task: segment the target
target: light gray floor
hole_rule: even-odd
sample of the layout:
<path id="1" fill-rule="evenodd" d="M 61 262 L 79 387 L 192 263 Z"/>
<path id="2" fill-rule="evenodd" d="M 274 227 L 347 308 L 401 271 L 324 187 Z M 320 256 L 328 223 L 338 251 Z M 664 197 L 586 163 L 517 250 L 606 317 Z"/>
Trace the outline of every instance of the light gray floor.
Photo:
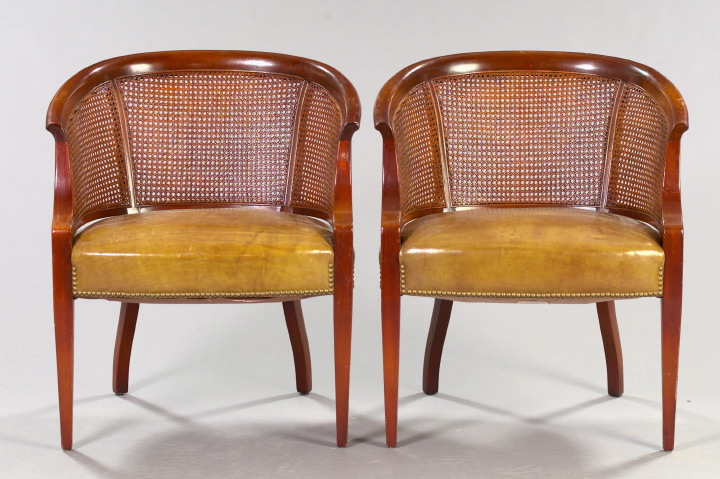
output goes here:
<path id="1" fill-rule="evenodd" d="M 431 398 L 420 392 L 422 347 L 431 301 L 414 299 L 405 300 L 401 386 L 399 448 L 391 450 L 384 447 L 380 353 L 376 315 L 359 306 L 354 350 L 350 442 L 346 450 L 334 447 L 334 415 L 328 299 L 307 300 L 306 317 L 313 350 L 315 388 L 309 396 L 295 394 L 290 351 L 279 305 L 227 306 L 144 306 L 141 311 L 131 378 L 131 392 L 122 398 L 112 395 L 109 385 L 115 303 L 79 301 L 75 435 L 75 452 L 59 451 L 50 334 L 42 333 L 43 343 L 22 355 L 25 374 L 3 393 L 5 408 L 0 419 L 0 462 L 9 477 L 194 477 L 429 477 L 443 474 L 450 477 L 717 477 L 719 436 L 717 384 L 709 380 L 707 363 L 713 340 L 688 321 L 684 338 L 678 414 L 677 448 L 672 454 L 661 452 L 661 435 L 657 299 L 618 303 L 626 359 L 626 394 L 618 400 L 606 396 L 602 350 L 593 306 L 457 305 L 448 337 L 439 394 Z"/>
<path id="2" fill-rule="evenodd" d="M 714 478 L 720 475 L 720 376 L 717 224 L 718 203 L 717 92 L 720 3 L 713 1 L 524 1 L 365 2 L 313 1 L 101 2 L 80 0 L 64 2 L 3 2 L 0 18 L 0 108 L 2 232 L 0 290 L 0 478 L 341 477 Z M 59 447 L 50 279 L 49 228 L 52 200 L 53 144 L 42 125 L 47 105 L 60 84 L 79 69 L 102 59 L 133 52 L 193 48 L 275 51 L 324 60 L 345 73 L 358 88 L 365 113 L 354 143 L 355 225 L 357 254 L 349 448 L 334 447 L 334 403 L 330 298 L 306 300 L 305 315 L 312 349 L 314 388 L 308 397 L 295 394 L 292 359 L 280 305 L 142 306 L 131 367 L 130 394 L 116 398 L 109 387 L 118 304 L 101 301 L 77 301 L 75 451 L 63 453 Z M 659 301 L 651 298 L 617 303 L 625 360 L 626 394 L 618 400 L 606 396 L 603 353 L 594 306 L 456 304 L 441 370 L 441 392 L 433 398 L 421 394 L 422 357 L 432 300 L 420 298 L 403 299 L 399 448 L 384 448 L 378 273 L 380 174 L 380 137 L 372 128 L 372 104 L 382 83 L 403 66 L 431 56 L 469 51 L 520 49 L 584 51 L 630 58 L 657 68 L 677 85 L 689 105 L 691 128 L 683 140 L 682 177 L 687 240 L 676 451 L 661 453 Z"/>

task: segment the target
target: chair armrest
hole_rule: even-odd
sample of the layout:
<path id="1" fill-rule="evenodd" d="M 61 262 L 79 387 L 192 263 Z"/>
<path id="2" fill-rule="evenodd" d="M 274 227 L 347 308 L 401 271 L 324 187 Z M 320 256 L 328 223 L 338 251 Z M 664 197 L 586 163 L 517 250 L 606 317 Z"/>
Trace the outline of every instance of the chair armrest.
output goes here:
<path id="1" fill-rule="evenodd" d="M 683 225 L 680 190 L 679 179 L 679 164 L 680 142 L 679 138 L 669 142 L 666 157 L 666 163 L 662 197 L 663 197 L 662 216 L 662 231 L 664 243 L 672 237 L 683 234 Z"/>
<path id="2" fill-rule="evenodd" d="M 334 267 L 334 285 L 335 291 L 351 291 L 354 283 L 354 255 L 352 201 L 351 174 L 351 162 L 350 139 L 340 140 L 337 168 L 334 199 L 334 205 L 332 218 L 333 230 L 333 246 L 335 254 Z"/>
<path id="3" fill-rule="evenodd" d="M 383 174 L 382 197 L 381 228 L 381 264 L 385 261 L 391 261 L 393 265 L 397 262 L 397 258 L 400 248 L 400 229 L 402 217 L 400 207 L 400 202 L 399 187 L 394 139 L 387 137 L 383 131 L 384 140 L 383 143 Z"/>
<path id="4" fill-rule="evenodd" d="M 52 224 L 52 236 L 68 236 L 71 238 L 74 233 L 73 222 L 72 199 L 72 191 L 67 142 L 63 139 L 56 139 L 55 146 L 55 157 L 56 161 L 55 172 L 54 201 Z"/>
<path id="5" fill-rule="evenodd" d="M 399 187 L 394 139 L 389 128 L 384 130 L 377 126 L 376 127 L 383 135 L 383 174 L 382 197 L 381 228 L 381 240 L 379 260 L 380 264 L 380 282 L 383 298 L 383 309 L 386 304 L 386 298 L 401 294 L 400 289 L 400 278 L 401 280 L 399 257 L 401 242 L 400 230 L 402 218 L 400 207 Z"/>
<path id="6" fill-rule="evenodd" d="M 662 214 L 663 220 L 663 233 L 666 234 L 669 232 L 683 232 L 683 223 L 680 192 L 669 194 L 667 193 L 663 194 L 663 210 Z"/>
<path id="7" fill-rule="evenodd" d="M 666 157 L 665 174 L 663 188 L 662 225 L 662 237 L 665 260 L 663 290 L 663 296 L 672 296 L 682 290 L 682 279 L 684 239 L 684 235 L 681 202 L 679 182 L 679 161 L 680 141 L 679 137 L 683 130 L 669 142 Z"/>
<path id="8" fill-rule="evenodd" d="M 340 140 L 335 187 L 333 215 L 332 217 L 334 230 L 339 230 L 348 229 L 352 232 L 353 220 L 352 209 L 351 160 L 350 140 Z"/>
<path id="9" fill-rule="evenodd" d="M 397 165 L 395 145 L 393 134 L 389 126 L 385 123 L 376 123 L 376 129 L 383 135 L 383 173 L 382 196 L 382 210 L 381 223 L 383 231 L 388 230 L 388 232 L 395 229 L 399 230 L 401 221 L 399 186 L 397 171 Z"/>
<path id="10" fill-rule="evenodd" d="M 58 127 L 59 134 L 52 130 L 56 140 L 55 144 L 56 172 L 54 194 L 54 202 L 51 233 L 53 283 L 54 296 L 56 301 L 72 301 L 72 272 L 71 259 L 72 245 L 74 233 L 72 203 L 72 189 L 70 175 L 70 169 L 67 144 L 61 131 Z"/>

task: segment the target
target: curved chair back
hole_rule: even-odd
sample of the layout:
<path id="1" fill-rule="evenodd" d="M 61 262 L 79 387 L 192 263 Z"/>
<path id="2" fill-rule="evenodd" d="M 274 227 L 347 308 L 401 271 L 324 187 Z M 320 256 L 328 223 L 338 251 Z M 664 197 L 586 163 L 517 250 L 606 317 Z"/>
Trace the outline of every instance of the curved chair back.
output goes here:
<path id="1" fill-rule="evenodd" d="M 559 205 L 600 208 L 640 219 L 661 228 L 663 179 L 667 176 L 665 158 L 668 141 L 679 137 L 687 127 L 687 113 L 681 95 L 666 78 L 644 65 L 621 59 L 588 54 L 533 52 L 493 52 L 454 55 L 432 59 L 409 66 L 390 79 L 379 94 L 375 109 L 375 125 L 396 148 L 400 208 L 404 221 L 437 211 L 482 205 L 555 206 Z"/>
<path id="2" fill-rule="evenodd" d="M 75 227 L 95 218 L 125 213 L 129 209 L 247 205 L 272 207 L 331 220 L 339 139 L 348 139 L 359 125 L 359 100 L 353 87 L 343 75 L 327 65 L 307 59 L 277 54 L 228 51 L 182 51 L 132 55 L 106 60 L 83 70 L 66 82 L 53 99 L 47 115 L 47 127 L 59 141 L 67 141 L 72 189 L 73 223 Z"/>

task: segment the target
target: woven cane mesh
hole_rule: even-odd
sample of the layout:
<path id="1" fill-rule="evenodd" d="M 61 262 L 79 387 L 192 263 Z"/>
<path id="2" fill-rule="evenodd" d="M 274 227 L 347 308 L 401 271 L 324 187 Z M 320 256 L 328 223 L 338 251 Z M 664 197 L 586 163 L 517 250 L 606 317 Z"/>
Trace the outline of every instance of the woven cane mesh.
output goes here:
<path id="1" fill-rule="evenodd" d="M 330 214 L 332 210 L 334 186 L 339 137 L 342 126 L 342 117 L 339 107 L 333 97 L 320 85 L 309 83 L 306 91 L 300 118 L 291 204 L 295 206 L 319 209 Z"/>
<path id="2" fill-rule="evenodd" d="M 425 83 L 421 83 L 411 90 L 399 105 L 393 119 L 393 126 L 395 131 L 396 151 L 401 206 L 403 213 L 407 214 L 420 209 L 432 207 L 446 207 L 445 201 L 438 126 L 429 85 Z"/>
<path id="3" fill-rule="evenodd" d="M 643 89 L 635 85 L 628 84 L 624 90 L 619 108 L 614 141 L 612 164 L 608 193 L 608 206 L 630 209 L 648 214 L 659 222 L 661 217 L 664 162 L 668 131 L 668 122 L 661 108 Z"/>
<path id="4" fill-rule="evenodd" d="M 130 206 L 130 201 L 121 132 L 116 105 L 110 81 L 95 87 L 78 105 L 70 115 L 67 126 L 67 140 L 72 172 L 73 206 L 75 218 L 81 218 L 87 214 L 99 210 L 117 207 L 124 208 Z"/>
<path id="5" fill-rule="evenodd" d="M 454 206 L 507 203 L 524 204 L 555 204 L 600 206 L 609 126 L 619 81 L 574 73 L 547 73 L 491 72 L 447 77 L 434 80 L 444 128 L 452 202 Z"/>
<path id="6" fill-rule="evenodd" d="M 296 111 L 302 80 L 281 75 L 231 71 L 186 71 L 143 75 L 120 79 L 117 83 L 123 98 L 132 160 L 136 199 L 138 206 L 148 205 L 207 202 L 214 203 L 245 203 L 279 205 L 283 203 Z"/>

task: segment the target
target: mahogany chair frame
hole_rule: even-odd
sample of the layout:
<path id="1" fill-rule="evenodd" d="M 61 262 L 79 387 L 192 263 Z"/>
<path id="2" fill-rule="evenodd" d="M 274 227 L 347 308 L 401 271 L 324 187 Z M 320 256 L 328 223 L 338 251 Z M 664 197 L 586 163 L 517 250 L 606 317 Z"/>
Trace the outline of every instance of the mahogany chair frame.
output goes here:
<path id="1" fill-rule="evenodd" d="M 318 209 L 294 207 L 286 203 L 280 210 L 319 218 L 329 222 L 332 227 L 334 258 L 334 334 L 337 444 L 343 448 L 347 443 L 350 353 L 351 347 L 353 268 L 353 227 L 351 181 L 351 137 L 359 127 L 360 105 L 355 87 L 339 72 L 326 64 L 303 58 L 280 54 L 238 51 L 170 51 L 123 56 L 100 62 L 80 71 L 63 85 L 53 99 L 48 109 L 46 126 L 55 138 L 55 164 L 56 172 L 52 226 L 52 255 L 54 310 L 61 436 L 62 449 L 72 449 L 74 342 L 74 304 L 71 253 L 75 234 L 81 226 L 100 218 L 128 214 L 127 208 L 111 208 L 79 217 L 74 208 L 71 167 L 66 131 L 68 120 L 75 106 L 97 85 L 124 76 L 181 71 L 225 71 L 258 72 L 294 76 L 324 87 L 339 105 L 342 121 L 337 158 L 332 209 L 331 213 Z M 201 299 L 122 299 L 114 357 L 112 388 L 117 395 L 128 392 L 129 361 L 140 303 L 153 302 L 173 303 L 262 302 L 282 302 L 295 365 L 297 391 L 305 395 L 312 388 L 310 355 L 300 301 L 304 296 L 234 299 L 213 298 Z M 244 207 L 279 209 L 274 206 L 251 204 L 204 203 L 168 205 L 146 209 Z"/>
<path id="2" fill-rule="evenodd" d="M 436 78 L 478 72 L 564 72 L 595 75 L 619 80 L 640 86 L 658 102 L 668 120 L 669 132 L 665 157 L 661 218 L 659 222 L 630 210 L 606 208 L 610 212 L 640 219 L 652 225 L 659 231 L 665 256 L 661 319 L 663 431 L 663 449 L 670 452 L 674 447 L 676 402 L 682 297 L 683 231 L 679 178 L 680 139 L 688 127 L 688 116 L 684 100 L 674 85 L 658 72 L 642 64 L 613 57 L 576 53 L 519 51 L 457 54 L 430 59 L 416 63 L 400 71 L 387 82 L 379 93 L 374 110 L 375 128 L 381 133 L 383 141 L 383 176 L 380 261 L 381 267 L 381 300 L 385 398 L 386 441 L 389 448 L 397 445 L 397 420 L 399 363 L 401 276 L 399 260 L 402 227 L 410 220 L 427 215 L 441 213 L 443 208 L 426 208 L 408 215 L 402 214 L 393 118 L 403 98 L 417 85 Z M 623 393 L 623 364 L 614 301 L 601 301 L 596 303 L 606 360 L 608 393 L 617 397 Z M 426 394 L 435 394 L 438 390 L 439 369 L 443 345 L 452 307 L 452 299 L 436 298 L 425 353 L 423 377 L 423 389 Z M 501 205 L 507 207 L 528 205 Z"/>

